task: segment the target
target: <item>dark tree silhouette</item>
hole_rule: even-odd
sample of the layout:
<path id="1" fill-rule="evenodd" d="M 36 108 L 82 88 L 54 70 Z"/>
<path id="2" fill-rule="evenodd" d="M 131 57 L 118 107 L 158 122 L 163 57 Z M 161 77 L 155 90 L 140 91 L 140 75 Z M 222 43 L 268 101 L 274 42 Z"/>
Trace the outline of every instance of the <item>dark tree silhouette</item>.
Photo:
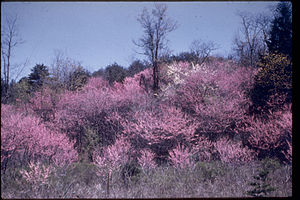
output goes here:
<path id="1" fill-rule="evenodd" d="M 133 76 L 136 74 L 146 69 L 147 68 L 146 64 L 140 61 L 140 60 L 136 60 L 132 62 L 128 69 L 128 76 L 134 77 Z"/>
<path id="2" fill-rule="evenodd" d="M 48 67 L 43 64 L 36 64 L 32 70 L 31 70 L 32 72 L 30 73 L 28 77 L 28 81 L 35 91 L 39 88 L 42 87 L 45 82 L 46 78 L 50 76 L 49 75 Z"/>
<path id="3" fill-rule="evenodd" d="M 127 74 L 126 69 L 125 69 L 121 66 L 116 63 L 113 64 L 108 66 L 107 66 L 105 70 L 105 78 L 108 80 L 110 84 L 113 84 L 115 81 L 118 82 L 122 83 L 126 77 Z"/>
<path id="4" fill-rule="evenodd" d="M 167 17 L 166 11 L 168 6 L 160 4 L 156 4 L 154 9 L 152 10 L 152 14 L 149 14 L 148 10 L 144 8 L 143 12 L 141 14 L 137 19 L 141 25 L 144 31 L 144 36 L 137 41 L 133 41 L 135 45 L 136 45 L 143 50 L 142 54 L 147 55 L 153 67 L 153 90 L 158 92 L 159 86 L 159 65 L 158 63 L 160 59 L 168 50 L 167 46 L 167 42 L 166 35 L 171 32 L 177 28 L 176 22 Z"/>
<path id="5" fill-rule="evenodd" d="M 291 59 L 292 55 L 292 7 L 291 3 L 287 2 L 280 2 L 277 6 L 275 10 L 275 16 L 271 24 L 271 28 L 269 40 L 267 42 L 268 48 L 270 52 L 275 53 L 280 53 L 288 55 Z"/>

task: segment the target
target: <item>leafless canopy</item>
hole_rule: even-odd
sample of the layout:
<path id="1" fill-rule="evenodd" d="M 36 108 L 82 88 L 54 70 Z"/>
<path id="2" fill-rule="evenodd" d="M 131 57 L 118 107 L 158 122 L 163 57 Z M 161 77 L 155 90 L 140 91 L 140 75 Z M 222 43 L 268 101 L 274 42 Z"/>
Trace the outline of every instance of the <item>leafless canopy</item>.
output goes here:
<path id="1" fill-rule="evenodd" d="M 251 66 L 253 67 L 258 60 L 260 55 L 264 54 L 267 50 L 266 43 L 268 30 L 270 21 L 268 15 L 260 14 L 254 17 L 252 14 L 239 12 L 238 15 L 241 19 L 241 27 L 238 34 L 234 37 L 234 49 L 241 62 L 247 66 Z"/>
<path id="2" fill-rule="evenodd" d="M 81 63 L 78 61 L 74 60 L 67 56 L 66 55 L 62 50 L 55 50 L 54 53 L 54 57 L 50 68 L 50 72 L 52 77 L 52 84 L 58 85 L 65 86 L 68 81 L 69 81 L 70 75 L 76 71 L 77 69 L 81 67 Z"/>
<path id="3" fill-rule="evenodd" d="M 159 81 L 158 72 L 158 67 L 157 63 L 162 56 L 168 49 L 167 44 L 168 42 L 166 38 L 167 34 L 171 32 L 177 28 L 177 24 L 173 20 L 168 17 L 166 13 L 167 9 L 167 6 L 162 4 L 155 4 L 155 7 L 150 15 L 148 11 L 145 7 L 142 12 L 138 17 L 138 21 L 141 25 L 143 29 L 144 33 L 142 37 L 137 41 L 132 41 L 135 45 L 142 49 L 142 54 L 146 55 L 149 59 L 153 66 L 153 77 L 154 83 L 153 88 L 154 90 L 158 89 L 158 79 Z"/>
<path id="4" fill-rule="evenodd" d="M 137 20 L 141 25 L 144 31 L 144 35 L 137 41 L 133 41 L 135 45 L 139 47 L 143 50 L 143 54 L 149 57 L 149 60 L 153 63 L 158 60 L 163 53 L 163 51 L 167 50 L 167 41 L 166 37 L 168 33 L 176 29 L 177 25 L 172 19 L 168 18 L 166 14 L 167 6 L 162 4 L 156 4 L 154 9 L 152 11 L 152 15 L 150 15 L 146 7 L 139 16 Z"/>
<path id="5" fill-rule="evenodd" d="M 210 55 L 212 51 L 216 50 L 217 49 L 217 45 L 213 42 L 212 41 L 204 42 L 200 41 L 202 40 L 195 40 L 191 43 L 190 50 L 197 58 L 197 60 L 196 62 L 201 65 L 201 64 L 205 62 Z"/>
<path id="6" fill-rule="evenodd" d="M 7 17 L 4 26 L 5 27 L 1 27 L 2 31 L 1 32 L 1 50 L 2 64 L 1 68 L 3 69 L 4 89 L 5 89 L 4 93 L 7 94 L 8 90 L 12 67 L 11 66 L 11 61 L 13 50 L 19 45 L 23 43 L 23 40 L 20 38 L 19 33 L 17 27 L 17 20 L 18 20 L 17 16 L 13 17 Z"/>

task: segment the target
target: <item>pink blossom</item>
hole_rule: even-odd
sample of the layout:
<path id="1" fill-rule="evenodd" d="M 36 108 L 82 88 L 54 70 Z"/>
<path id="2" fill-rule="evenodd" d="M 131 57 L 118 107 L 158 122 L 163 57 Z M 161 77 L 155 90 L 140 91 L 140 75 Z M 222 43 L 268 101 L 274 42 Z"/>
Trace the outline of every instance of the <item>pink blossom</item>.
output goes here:
<path id="1" fill-rule="evenodd" d="M 155 168 L 157 166 L 154 160 L 155 156 L 155 154 L 149 150 L 142 150 L 141 153 L 140 157 L 138 157 L 138 163 L 144 168 Z"/>
<path id="2" fill-rule="evenodd" d="M 191 155 L 189 150 L 182 145 L 178 145 L 176 148 L 171 151 L 169 151 L 169 157 L 174 167 L 183 169 L 192 165 L 192 162 L 190 160 Z"/>
<path id="3" fill-rule="evenodd" d="M 178 86 L 174 95 L 170 96 L 171 103 L 180 108 L 185 112 L 196 118 L 200 128 L 202 129 L 201 132 L 212 132 L 221 134 L 229 130 L 232 132 L 237 132 L 234 128 L 236 126 L 242 121 L 245 115 L 249 101 L 245 95 L 244 89 L 250 87 L 252 71 L 239 68 L 231 63 L 220 64 L 215 63 L 214 63 L 200 67 L 196 71 L 185 78 L 183 83 Z"/>
<path id="4" fill-rule="evenodd" d="M 130 158 L 130 154 L 129 156 L 131 146 L 130 145 L 126 140 L 125 138 L 121 138 L 116 140 L 115 144 L 109 146 L 103 149 L 102 155 L 96 154 L 95 155 L 94 163 L 100 168 L 103 167 L 108 167 L 110 172 L 114 169 L 118 168 L 122 165 L 128 162 Z"/>
<path id="5" fill-rule="evenodd" d="M 134 113 L 132 117 L 133 120 L 123 119 L 125 121 L 121 122 L 124 128 L 124 133 L 128 135 L 138 135 L 145 139 L 151 143 L 157 143 L 163 140 L 171 139 L 177 136 L 182 135 L 189 138 L 193 135 L 197 126 L 192 120 L 184 116 L 182 112 L 174 107 L 167 106 L 163 105 L 160 105 L 159 108 L 151 110 L 139 110 Z"/>
<path id="6" fill-rule="evenodd" d="M 54 170 L 51 166 L 45 167 L 47 166 L 43 165 L 39 162 L 33 163 L 35 162 L 30 162 L 29 165 L 29 170 L 20 170 L 20 172 L 25 180 L 30 183 L 32 183 L 34 187 L 39 187 L 40 185 L 44 185 L 49 183 L 49 180 L 48 180 L 51 174 Z"/>
<path id="7" fill-rule="evenodd" d="M 275 152 L 279 153 L 283 151 L 285 156 L 287 160 L 291 161 L 291 157 L 288 152 L 290 151 L 288 146 L 291 142 L 292 136 L 292 115 L 291 111 L 288 110 L 284 111 L 279 111 L 272 114 L 270 120 L 256 119 L 252 117 L 247 118 L 246 121 L 247 126 L 243 130 L 251 134 L 248 139 L 249 144 L 259 152 L 267 151 L 268 152 Z M 286 150 L 286 146 L 288 147 Z"/>
<path id="8" fill-rule="evenodd" d="M 26 116 L 23 114 L 16 111 L 10 106 L 2 105 L 1 116 L 1 163 L 6 158 L 14 159 L 12 157 L 18 154 L 22 156 L 29 155 L 33 157 L 37 157 L 41 156 L 47 159 L 52 158 L 52 160 L 60 160 L 60 162 L 70 163 L 77 159 L 77 154 L 73 148 L 73 143 L 69 141 L 66 135 L 53 131 L 49 130 L 45 125 L 41 123 L 40 119 L 30 115 Z"/>
<path id="9" fill-rule="evenodd" d="M 194 154 L 197 154 L 198 156 L 199 161 L 208 161 L 212 160 L 212 155 L 215 151 L 214 147 L 213 142 L 211 142 L 208 138 L 201 136 L 200 137 L 196 137 L 191 140 L 191 141 L 194 145 L 193 150 Z"/>
<path id="10" fill-rule="evenodd" d="M 251 161 L 255 159 L 256 153 L 255 151 L 251 150 L 247 147 L 243 147 L 242 143 L 240 142 L 234 142 L 225 137 L 220 139 L 214 143 L 214 146 L 219 155 L 222 162 L 227 163 L 242 163 Z"/>
<path id="11" fill-rule="evenodd" d="M 282 152 L 286 159 L 287 160 L 291 163 L 292 161 L 292 150 L 293 146 L 292 148 L 292 142 L 291 141 L 287 141 L 288 148 L 284 151 L 283 149 Z"/>

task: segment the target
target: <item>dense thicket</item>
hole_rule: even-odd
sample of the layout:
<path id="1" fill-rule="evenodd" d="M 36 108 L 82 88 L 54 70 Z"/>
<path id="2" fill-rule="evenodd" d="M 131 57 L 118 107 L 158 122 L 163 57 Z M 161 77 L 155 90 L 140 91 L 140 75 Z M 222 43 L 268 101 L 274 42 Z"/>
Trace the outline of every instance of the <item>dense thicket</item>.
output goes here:
<path id="1" fill-rule="evenodd" d="M 160 66 L 164 74 L 160 93 L 155 95 L 149 90 L 145 90 L 146 82 L 141 84 L 141 76 L 151 84 L 151 69 L 147 69 L 131 77 L 125 77 L 123 84 L 116 81 L 110 84 L 101 77 L 90 78 L 87 84 L 80 90 L 68 91 L 58 94 L 49 87 L 45 87 L 34 93 L 28 102 L 19 102 L 14 112 L 4 113 L 6 118 L 2 117 L 1 135 L 4 143 L 7 144 L 6 137 L 10 137 L 10 129 L 8 125 L 10 119 L 16 119 L 11 114 L 25 115 L 27 120 L 38 119 L 41 126 L 46 126 L 67 137 L 72 142 L 81 160 L 93 161 L 96 152 L 100 153 L 121 138 L 123 142 L 128 143 L 133 150 L 129 152 L 128 159 L 137 161 L 140 153 L 146 150 L 151 151 L 157 164 L 171 160 L 180 152 L 190 159 L 196 159 L 181 162 L 192 162 L 205 159 L 213 160 L 220 159 L 225 162 L 244 162 L 263 157 L 265 155 L 276 157 L 285 162 L 291 162 L 291 150 L 288 145 L 291 141 L 291 111 L 283 106 L 290 105 L 290 101 L 283 101 L 281 109 L 272 114 L 268 122 L 263 119 L 253 119 L 247 114 L 252 104 L 251 100 L 246 96 L 248 91 L 262 81 L 269 71 L 278 73 L 277 79 L 273 79 L 272 83 L 261 83 L 262 86 L 272 85 L 272 95 L 284 93 L 292 87 L 288 81 L 289 69 L 285 70 L 280 63 L 286 64 L 287 60 L 274 55 L 268 62 L 270 66 L 267 70 L 263 67 L 258 71 L 240 67 L 231 61 L 214 61 L 209 64 L 200 65 L 184 62 L 177 62 Z M 179 148 L 176 154 L 170 154 L 177 145 L 183 145 L 188 151 Z M 3 146 L 2 160 L 8 159 L 4 152 L 12 151 Z M 27 126 L 19 126 L 20 130 L 27 133 Z M 10 141 L 18 146 L 21 140 Z M 251 78 L 256 75 L 260 80 Z M 18 135 L 22 137 L 22 131 Z M 271 145 L 269 149 L 265 147 Z"/>
<path id="2" fill-rule="evenodd" d="M 270 54 L 265 56 L 264 56 L 259 64 L 259 70 L 257 74 L 254 78 L 254 83 L 253 87 L 250 92 L 250 97 L 253 104 L 251 108 L 251 112 L 257 113 L 261 113 L 265 112 L 269 110 L 277 110 L 283 107 L 287 103 L 292 103 L 292 63 L 290 59 L 286 56 L 282 54 Z"/>
<path id="3" fill-rule="evenodd" d="M 292 164 L 292 62 L 288 52 L 284 52 L 286 47 L 278 45 L 279 50 L 274 47 L 276 42 L 272 37 L 276 26 L 275 19 L 280 20 L 286 4 L 279 4 L 271 33 L 269 51 L 262 55 L 254 67 L 244 66 L 234 60 L 209 56 L 210 51 L 214 50 L 214 45 L 195 42 L 192 52 L 184 52 L 174 56 L 164 56 L 159 63 L 154 59 L 159 71 L 159 81 L 156 83 L 151 65 L 138 60 L 134 61 L 127 69 L 115 63 L 97 71 L 92 76 L 77 62 L 58 55 L 50 74 L 46 65 L 40 64 L 36 65 L 29 76 L 21 79 L 18 83 L 12 82 L 9 95 L 5 100 L 11 104 L 1 104 L 1 171 L 3 175 L 12 169 L 16 168 L 21 179 L 32 185 L 32 190 L 38 193 L 37 185 L 47 186 L 53 174 L 66 174 L 66 169 L 75 170 L 77 166 L 86 165 L 96 175 L 106 180 L 106 192 L 109 197 L 109 184 L 114 173 L 119 172 L 125 186 L 140 174 L 165 166 L 172 166 L 175 170 L 196 169 L 199 163 L 217 162 L 234 166 L 247 165 L 256 161 L 271 158 L 285 164 Z M 155 84 L 160 87 L 154 89 Z M 201 53 L 202 44 L 204 48 Z"/>

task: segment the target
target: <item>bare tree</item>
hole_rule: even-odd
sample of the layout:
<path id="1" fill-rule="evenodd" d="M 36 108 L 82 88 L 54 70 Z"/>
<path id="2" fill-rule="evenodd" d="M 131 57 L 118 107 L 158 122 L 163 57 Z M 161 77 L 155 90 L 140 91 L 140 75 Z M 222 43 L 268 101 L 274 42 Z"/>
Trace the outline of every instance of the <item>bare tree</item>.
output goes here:
<path id="1" fill-rule="evenodd" d="M 267 50 L 266 44 L 267 34 L 267 30 L 269 26 L 269 20 L 267 16 L 262 14 L 255 16 L 249 13 L 245 13 L 239 12 L 238 15 L 241 19 L 241 27 L 239 31 L 236 35 L 234 39 L 234 50 L 241 61 L 244 65 L 253 67 L 258 62 L 259 56 L 264 54 Z"/>
<path id="2" fill-rule="evenodd" d="M 269 37 L 269 34 L 268 36 L 270 29 L 271 21 L 271 17 L 263 13 L 261 13 L 256 16 L 256 22 L 258 25 L 260 27 L 263 38 L 264 44 L 263 42 L 264 47 L 264 51 L 267 51 L 267 43 L 266 43 Z"/>
<path id="3" fill-rule="evenodd" d="M 70 58 L 62 51 L 60 50 L 55 50 L 54 53 L 54 57 L 50 68 L 51 80 L 51 85 L 55 87 L 55 88 L 59 86 L 63 88 L 67 88 L 67 86 L 70 80 L 71 75 L 77 70 L 81 70 L 79 69 L 82 68 L 81 63 Z"/>
<path id="4" fill-rule="evenodd" d="M 19 33 L 17 27 L 17 16 L 13 17 L 6 17 L 6 20 L 1 32 L 1 48 L 2 66 L 3 70 L 4 88 L 4 94 L 8 96 L 9 84 L 11 78 L 11 74 L 12 68 L 11 59 L 13 54 L 13 50 L 19 45 L 23 43 L 23 40 L 20 38 Z"/>
<path id="5" fill-rule="evenodd" d="M 134 44 L 143 50 L 142 54 L 146 55 L 151 63 L 153 67 L 153 90 L 156 91 L 159 89 L 159 71 L 158 67 L 159 67 L 158 63 L 160 59 L 165 53 L 168 49 L 167 45 L 168 41 L 166 38 L 167 34 L 173 31 L 177 28 L 177 24 L 172 19 L 168 18 L 166 13 L 167 9 L 167 6 L 162 4 L 155 4 L 155 7 L 150 15 L 148 11 L 145 7 L 142 12 L 139 16 L 137 20 L 141 25 L 144 31 L 144 35 L 137 41 L 133 41 Z"/>
<path id="6" fill-rule="evenodd" d="M 193 53 L 197 58 L 196 62 L 201 65 L 201 64 L 205 62 L 210 55 L 212 51 L 216 50 L 217 49 L 217 45 L 213 42 L 212 41 L 204 42 L 200 41 L 202 40 L 194 40 L 191 44 L 190 49 L 191 53 Z"/>

